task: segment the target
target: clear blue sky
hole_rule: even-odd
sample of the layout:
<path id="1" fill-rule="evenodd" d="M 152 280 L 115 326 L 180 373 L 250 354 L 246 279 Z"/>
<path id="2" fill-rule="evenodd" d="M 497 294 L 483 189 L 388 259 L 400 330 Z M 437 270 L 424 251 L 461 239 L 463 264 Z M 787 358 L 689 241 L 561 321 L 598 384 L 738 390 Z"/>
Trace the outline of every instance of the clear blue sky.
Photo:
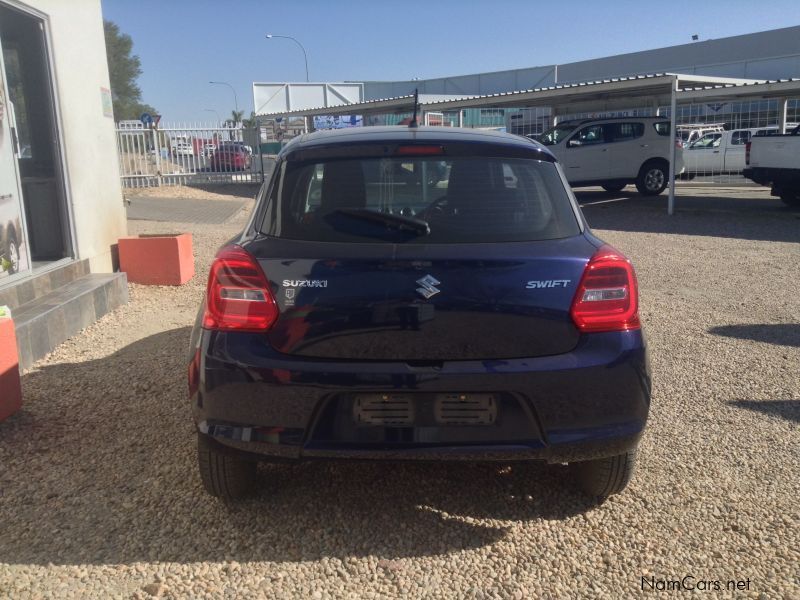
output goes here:
<path id="1" fill-rule="evenodd" d="M 569 62 L 690 42 L 692 33 L 712 39 L 800 24 L 800 0 L 663 0 L 658 2 L 623 0 L 349 0 L 340 2 L 321 0 L 102 0 L 104 17 L 117 23 L 134 40 L 134 53 L 140 56 L 144 73 L 139 79 L 144 101 L 156 107 L 166 120 L 215 121 L 214 109 L 225 119 L 234 105 L 231 89 L 207 84 L 210 80 L 230 82 L 236 89 L 240 108 L 248 114 L 253 109 L 252 81 L 304 81 L 305 75 L 302 51 L 290 40 L 265 38 L 266 33 L 296 36 L 307 49 L 311 81 L 388 80 L 435 77 Z"/>

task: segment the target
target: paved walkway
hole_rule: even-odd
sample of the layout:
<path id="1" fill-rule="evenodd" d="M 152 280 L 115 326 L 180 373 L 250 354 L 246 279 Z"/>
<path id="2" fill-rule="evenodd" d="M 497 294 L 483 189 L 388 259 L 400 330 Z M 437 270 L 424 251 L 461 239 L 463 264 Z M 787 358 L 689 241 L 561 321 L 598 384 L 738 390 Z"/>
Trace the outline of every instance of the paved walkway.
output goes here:
<path id="1" fill-rule="evenodd" d="M 157 221 L 187 223 L 218 224 L 224 223 L 240 211 L 245 205 L 247 201 L 211 200 L 168 198 L 132 197 L 127 208 L 127 219 L 138 220 Z"/>

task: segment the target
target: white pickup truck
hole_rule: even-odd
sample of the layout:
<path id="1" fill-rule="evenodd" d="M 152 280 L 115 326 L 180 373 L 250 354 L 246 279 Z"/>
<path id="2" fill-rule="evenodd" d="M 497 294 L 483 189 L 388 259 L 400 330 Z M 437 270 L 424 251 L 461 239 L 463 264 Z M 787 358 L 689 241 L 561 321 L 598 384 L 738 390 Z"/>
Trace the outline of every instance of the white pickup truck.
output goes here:
<path id="1" fill-rule="evenodd" d="M 684 159 L 686 170 L 683 178 L 690 179 L 697 175 L 708 175 L 725 173 L 730 174 L 740 173 L 745 166 L 745 151 L 746 145 L 752 137 L 776 133 L 776 126 L 758 128 L 712 131 L 706 133 L 696 141 L 685 148 Z"/>
<path id="2" fill-rule="evenodd" d="M 780 197 L 783 202 L 792 207 L 800 207 L 800 126 L 796 126 L 789 134 L 761 136 L 753 136 L 746 146 L 746 168 L 742 171 L 743 176 L 759 184 L 772 187 L 772 195 Z"/>

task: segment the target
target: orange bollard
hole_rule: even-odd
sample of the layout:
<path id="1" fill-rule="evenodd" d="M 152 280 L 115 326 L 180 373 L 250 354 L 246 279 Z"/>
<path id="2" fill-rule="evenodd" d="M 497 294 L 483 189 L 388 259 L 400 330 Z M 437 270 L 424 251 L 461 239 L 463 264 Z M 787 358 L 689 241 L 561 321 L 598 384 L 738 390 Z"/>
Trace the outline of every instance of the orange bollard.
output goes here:
<path id="1" fill-rule="evenodd" d="M 0 421 L 4 420 L 19 410 L 22 404 L 22 396 L 17 345 L 14 324 L 8 309 L 0 306 Z"/>

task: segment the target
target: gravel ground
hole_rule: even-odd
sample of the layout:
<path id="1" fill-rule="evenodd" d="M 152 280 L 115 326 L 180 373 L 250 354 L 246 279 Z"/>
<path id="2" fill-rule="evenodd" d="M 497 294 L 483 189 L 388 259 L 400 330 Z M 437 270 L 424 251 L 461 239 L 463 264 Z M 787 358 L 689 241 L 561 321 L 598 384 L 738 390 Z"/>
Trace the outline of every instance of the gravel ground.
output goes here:
<path id="1" fill-rule="evenodd" d="M 131 301 L 60 347 L 24 377 L 24 410 L 0 426 L 0 597 L 225 597 L 370 598 L 407 596 L 490 598 L 634 597 L 642 594 L 642 577 L 662 579 L 749 580 L 749 591 L 707 593 L 706 597 L 800 598 L 799 508 L 800 336 L 800 219 L 788 210 L 772 216 L 683 212 L 669 220 L 655 204 L 633 202 L 588 206 L 585 213 L 599 235 L 629 255 L 637 265 L 654 376 L 652 418 L 643 440 L 640 467 L 628 491 L 595 508 L 569 489 L 562 468 L 444 465 L 312 464 L 263 468 L 260 495 L 231 508 L 204 494 L 196 471 L 193 429 L 185 393 L 185 358 L 189 333 L 213 251 L 242 225 L 244 214 L 224 227 L 131 221 L 132 233 L 193 230 L 199 276 L 182 288 L 130 286 Z"/>
<path id="2" fill-rule="evenodd" d="M 230 200 L 234 198 L 242 198 L 253 199 L 259 188 L 258 184 L 199 184 L 195 185 L 182 185 L 142 188 L 126 188 L 123 195 L 127 198 L 143 197 L 160 198 L 185 198 L 219 200 Z"/>

